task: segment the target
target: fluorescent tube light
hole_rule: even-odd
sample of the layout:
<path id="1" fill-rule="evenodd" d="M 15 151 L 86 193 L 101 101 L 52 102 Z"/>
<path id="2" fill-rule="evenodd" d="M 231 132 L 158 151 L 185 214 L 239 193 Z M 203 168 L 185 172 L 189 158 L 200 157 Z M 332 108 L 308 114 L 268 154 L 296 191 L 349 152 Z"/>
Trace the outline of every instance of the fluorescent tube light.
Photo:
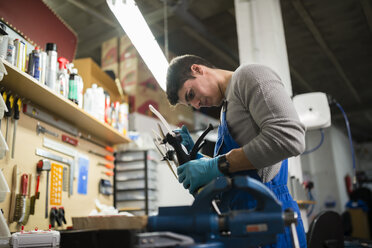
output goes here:
<path id="1" fill-rule="evenodd" d="M 166 58 L 154 37 L 146 22 L 136 4 L 134 0 L 106 0 L 109 7 L 117 19 L 123 29 L 135 47 L 160 86 L 165 92 L 166 88 L 166 74 L 168 66 L 169 65 Z"/>

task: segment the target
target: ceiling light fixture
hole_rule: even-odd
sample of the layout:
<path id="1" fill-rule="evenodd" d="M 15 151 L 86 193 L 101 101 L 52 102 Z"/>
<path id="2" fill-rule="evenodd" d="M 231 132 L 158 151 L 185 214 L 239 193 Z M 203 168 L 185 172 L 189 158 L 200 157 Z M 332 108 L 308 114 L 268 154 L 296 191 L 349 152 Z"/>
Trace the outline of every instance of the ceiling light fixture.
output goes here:
<path id="1" fill-rule="evenodd" d="M 160 86 L 165 91 L 166 89 L 166 73 L 169 64 L 142 15 L 134 0 L 106 0 L 109 7 L 117 19 L 123 29 L 140 55 Z"/>

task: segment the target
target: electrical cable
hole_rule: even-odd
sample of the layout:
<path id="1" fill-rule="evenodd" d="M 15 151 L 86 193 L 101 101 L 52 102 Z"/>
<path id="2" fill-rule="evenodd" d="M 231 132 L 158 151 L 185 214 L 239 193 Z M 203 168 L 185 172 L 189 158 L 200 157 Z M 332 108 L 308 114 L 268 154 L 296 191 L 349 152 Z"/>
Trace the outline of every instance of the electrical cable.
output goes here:
<path id="1" fill-rule="evenodd" d="M 313 204 L 310 206 L 310 210 L 307 214 L 307 217 L 310 217 L 313 212 L 314 208 L 315 208 L 315 204 Z M 309 199 L 310 201 L 314 201 L 314 197 L 312 195 L 311 190 L 308 191 Z"/>
<path id="2" fill-rule="evenodd" d="M 319 130 L 321 134 L 321 139 L 318 145 L 315 147 L 309 150 L 303 152 L 302 155 L 305 155 L 313 152 L 319 149 L 323 143 L 324 141 L 324 133 L 323 129 L 319 129 Z"/>
<path id="3" fill-rule="evenodd" d="M 355 153 L 352 139 L 350 126 L 349 121 L 345 112 L 341 105 L 335 100 L 332 96 L 328 95 L 328 99 L 330 103 L 331 104 L 335 104 L 340 110 L 341 111 L 344 118 L 347 130 L 350 148 L 352 156 L 353 170 L 353 190 L 357 189 L 356 188 L 357 181 L 356 176 L 356 168 Z"/>

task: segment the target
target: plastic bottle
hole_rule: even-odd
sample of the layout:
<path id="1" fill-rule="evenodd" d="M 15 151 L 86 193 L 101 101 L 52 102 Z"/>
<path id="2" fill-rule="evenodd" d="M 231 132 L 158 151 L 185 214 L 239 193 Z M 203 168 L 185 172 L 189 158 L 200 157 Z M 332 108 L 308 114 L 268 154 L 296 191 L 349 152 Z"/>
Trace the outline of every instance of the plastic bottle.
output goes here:
<path id="1" fill-rule="evenodd" d="M 46 52 L 42 51 L 40 51 L 40 77 L 39 82 L 43 85 L 45 85 L 46 77 L 46 68 L 47 60 L 47 56 Z M 15 60 L 16 62 L 16 59 Z"/>
<path id="2" fill-rule="evenodd" d="M 92 96 L 91 109 L 91 113 L 94 117 L 98 119 L 98 103 L 99 97 L 98 92 L 98 88 L 97 84 L 92 84 L 92 91 L 91 98 Z"/>
<path id="3" fill-rule="evenodd" d="M 77 83 L 76 76 L 77 76 L 74 69 L 73 68 L 72 72 L 69 77 L 69 86 L 68 99 L 77 104 Z"/>
<path id="4" fill-rule="evenodd" d="M 15 47 L 13 39 L 8 39 L 8 45 L 6 55 L 6 59 L 10 64 L 14 65 L 15 59 Z"/>
<path id="5" fill-rule="evenodd" d="M 5 59 L 6 57 L 8 41 L 9 37 L 7 33 L 6 32 L 6 28 L 5 24 L 1 23 L 0 24 L 0 28 L 2 32 L 0 34 L 0 58 L 1 58 Z"/>
<path id="6" fill-rule="evenodd" d="M 111 109 L 110 100 L 110 96 L 108 92 L 104 92 L 105 94 L 105 104 L 104 119 L 105 123 L 109 124 L 110 126 L 111 124 Z"/>
<path id="7" fill-rule="evenodd" d="M 69 82 L 69 74 L 68 76 L 66 64 L 70 62 L 66 59 L 67 58 L 61 57 L 59 59 L 58 57 L 59 69 L 57 76 L 57 82 L 56 87 L 57 85 L 57 90 L 63 97 L 68 98 Z"/>
<path id="8" fill-rule="evenodd" d="M 77 76 L 76 77 L 77 95 L 77 103 L 80 108 L 83 108 L 83 91 L 84 85 L 82 77 L 78 74 L 78 70 L 75 68 L 76 71 L 75 72 Z"/>
<path id="9" fill-rule="evenodd" d="M 57 69 L 57 45 L 54 43 L 47 43 L 46 46 L 47 59 L 46 66 L 46 79 L 45 83 L 48 87 L 54 91 L 56 91 L 56 87 Z"/>
<path id="10" fill-rule="evenodd" d="M 97 97 L 98 105 L 98 119 L 102 122 L 104 122 L 105 103 L 105 96 L 104 91 L 102 87 L 98 87 L 97 92 L 98 90 L 98 99 Z"/>
<path id="11" fill-rule="evenodd" d="M 93 89 L 91 88 L 87 88 L 85 94 L 84 93 L 83 109 L 88 113 L 93 115 L 92 112 L 93 112 L 92 108 L 93 102 Z"/>

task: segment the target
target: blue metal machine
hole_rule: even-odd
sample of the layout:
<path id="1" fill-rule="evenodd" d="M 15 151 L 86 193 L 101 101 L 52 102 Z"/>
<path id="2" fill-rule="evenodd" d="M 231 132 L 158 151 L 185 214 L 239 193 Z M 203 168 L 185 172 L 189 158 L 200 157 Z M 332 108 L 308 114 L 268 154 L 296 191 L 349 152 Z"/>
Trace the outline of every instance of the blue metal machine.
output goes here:
<path id="1" fill-rule="evenodd" d="M 191 206 L 163 207 L 159 208 L 159 215 L 148 217 L 148 231 L 153 232 L 169 232 L 176 233 L 181 239 L 185 236 L 186 242 L 173 242 L 173 246 L 161 246 L 158 242 L 164 242 L 164 239 L 156 239 L 155 236 L 159 237 L 159 233 L 154 233 L 154 235 L 146 234 L 139 236 L 139 247 L 252 247 L 258 247 L 263 245 L 276 243 L 276 235 L 284 232 L 285 226 L 291 226 L 294 240 L 294 247 L 296 247 L 296 239 L 295 226 L 297 222 L 297 216 L 295 212 L 291 211 L 283 211 L 280 203 L 276 198 L 273 193 L 260 182 L 249 177 L 238 176 L 232 178 L 220 177 L 210 183 L 196 196 L 195 200 Z M 237 188 L 248 192 L 257 200 L 257 205 L 255 209 L 245 210 L 233 210 L 223 213 L 220 212 L 215 203 L 215 198 L 218 194 Z M 177 240 L 173 236 L 172 239 Z"/>

